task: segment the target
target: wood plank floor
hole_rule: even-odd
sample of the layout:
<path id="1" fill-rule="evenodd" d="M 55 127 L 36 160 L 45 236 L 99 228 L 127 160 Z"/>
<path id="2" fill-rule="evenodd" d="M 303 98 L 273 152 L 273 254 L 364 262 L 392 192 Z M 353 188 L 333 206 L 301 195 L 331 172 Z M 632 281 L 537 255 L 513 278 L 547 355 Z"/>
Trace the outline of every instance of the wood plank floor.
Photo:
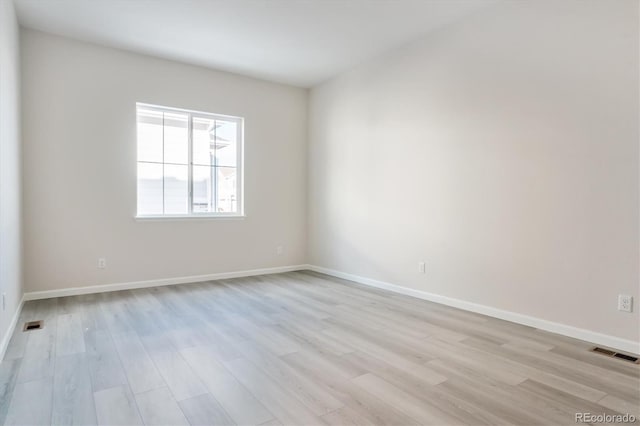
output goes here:
<path id="1" fill-rule="evenodd" d="M 390 425 L 575 424 L 575 413 L 640 415 L 640 366 L 589 352 L 590 344 L 574 339 L 309 272 L 295 272 L 283 274 L 26 302 L 0 370 L 0 423 L 38 425 L 50 424 L 173 425 L 308 425 L 323 424 Z M 21 325 L 26 321 L 44 319 L 44 330 L 21 332 Z"/>

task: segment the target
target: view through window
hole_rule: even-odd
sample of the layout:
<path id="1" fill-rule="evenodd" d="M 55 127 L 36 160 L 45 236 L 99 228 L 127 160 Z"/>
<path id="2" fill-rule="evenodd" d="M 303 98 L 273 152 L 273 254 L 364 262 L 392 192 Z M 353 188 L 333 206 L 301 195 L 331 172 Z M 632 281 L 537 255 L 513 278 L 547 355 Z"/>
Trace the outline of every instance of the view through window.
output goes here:
<path id="1" fill-rule="evenodd" d="M 137 104 L 137 213 L 139 217 L 206 216 L 242 215 L 241 171 L 243 118 L 141 104 Z"/>

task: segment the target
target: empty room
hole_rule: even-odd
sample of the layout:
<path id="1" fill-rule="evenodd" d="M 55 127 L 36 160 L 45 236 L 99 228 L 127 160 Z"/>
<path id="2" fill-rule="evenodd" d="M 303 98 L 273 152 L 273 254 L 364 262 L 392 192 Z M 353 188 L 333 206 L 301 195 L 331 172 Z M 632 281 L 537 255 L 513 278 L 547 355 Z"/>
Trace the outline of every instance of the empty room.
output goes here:
<path id="1" fill-rule="evenodd" d="M 0 425 L 260 425 L 267 426 L 364 425 L 519 425 L 640 424 L 640 0 L 0 0 Z"/>

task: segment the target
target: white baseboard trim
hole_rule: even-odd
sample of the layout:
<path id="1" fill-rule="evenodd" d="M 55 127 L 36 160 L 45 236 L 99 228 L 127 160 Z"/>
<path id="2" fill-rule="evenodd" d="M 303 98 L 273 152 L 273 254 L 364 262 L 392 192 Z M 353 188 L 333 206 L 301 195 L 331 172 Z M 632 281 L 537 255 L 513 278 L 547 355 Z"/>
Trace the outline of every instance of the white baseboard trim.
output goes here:
<path id="1" fill-rule="evenodd" d="M 578 339 L 619 350 L 636 354 L 640 354 L 640 342 L 620 338 L 547 320 L 462 300 L 409 288 L 369 278 L 359 276 L 323 267 L 313 265 L 309 265 L 309 270 L 352 281 L 369 286 L 387 290 L 394 292 L 477 313 L 532 327 L 546 331 Z"/>
<path id="2" fill-rule="evenodd" d="M 97 285 L 82 287 L 77 287 L 43 291 L 28 292 L 24 294 L 23 301 L 35 300 L 78 295 L 108 292 L 133 289 L 201 282 L 215 280 L 281 273 L 309 269 L 309 265 L 293 265 L 289 266 L 276 267 L 239 271 L 218 273 L 163 279 L 159 279 L 131 282 Z"/>
<path id="3" fill-rule="evenodd" d="M 24 305 L 25 299 L 24 294 L 14 314 L 7 330 L 0 343 L 0 361 L 3 360 L 10 341 L 13 334 Z"/>

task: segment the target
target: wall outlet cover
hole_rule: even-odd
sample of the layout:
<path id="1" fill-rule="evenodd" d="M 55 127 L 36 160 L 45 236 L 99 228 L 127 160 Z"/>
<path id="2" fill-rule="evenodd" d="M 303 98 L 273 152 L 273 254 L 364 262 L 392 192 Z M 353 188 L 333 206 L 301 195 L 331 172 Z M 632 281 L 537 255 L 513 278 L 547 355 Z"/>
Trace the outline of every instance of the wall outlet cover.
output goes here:
<path id="1" fill-rule="evenodd" d="M 633 304 L 633 297 L 629 295 L 625 295 L 621 294 L 618 297 L 618 309 L 619 311 L 628 312 L 632 312 Z"/>

